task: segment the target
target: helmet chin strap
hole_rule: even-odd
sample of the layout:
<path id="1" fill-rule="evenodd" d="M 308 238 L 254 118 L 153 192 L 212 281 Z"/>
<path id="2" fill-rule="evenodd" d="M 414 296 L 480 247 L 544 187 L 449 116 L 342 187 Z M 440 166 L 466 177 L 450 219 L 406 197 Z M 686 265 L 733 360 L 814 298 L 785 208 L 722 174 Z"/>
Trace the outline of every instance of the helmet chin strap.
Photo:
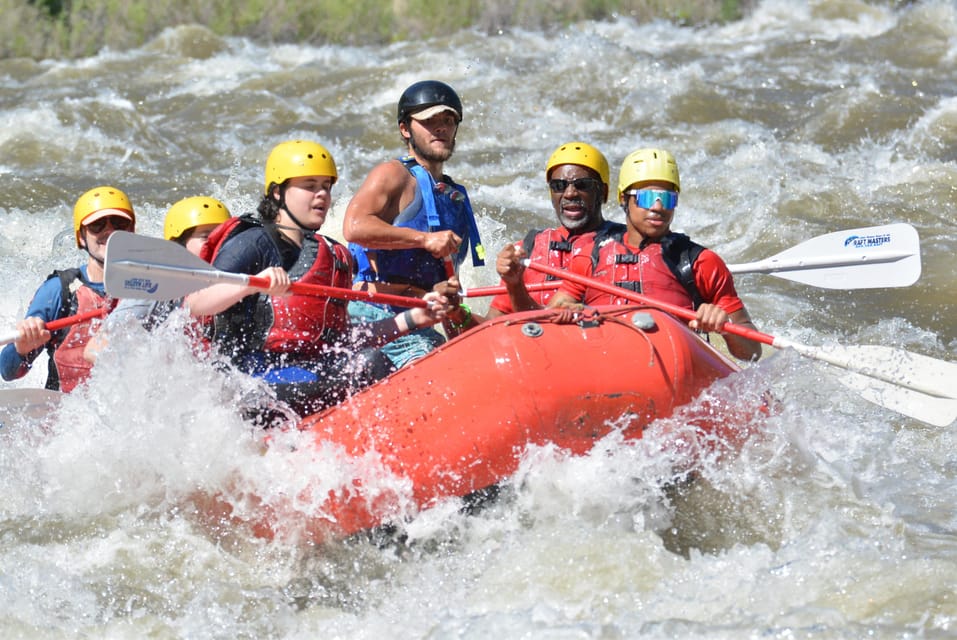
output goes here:
<path id="1" fill-rule="evenodd" d="M 84 240 L 82 248 L 88 255 L 88 258 L 91 259 L 102 267 L 105 267 L 104 259 L 99 258 L 95 256 L 91 253 L 85 237 L 84 235 Z"/>
<path id="2" fill-rule="evenodd" d="M 305 226 L 289 210 L 285 202 L 284 191 L 280 191 L 280 209 L 286 213 L 296 226 L 293 227 L 276 223 L 276 228 L 293 231 L 299 231 L 304 237 L 311 234 L 315 233 L 316 231 Z"/>

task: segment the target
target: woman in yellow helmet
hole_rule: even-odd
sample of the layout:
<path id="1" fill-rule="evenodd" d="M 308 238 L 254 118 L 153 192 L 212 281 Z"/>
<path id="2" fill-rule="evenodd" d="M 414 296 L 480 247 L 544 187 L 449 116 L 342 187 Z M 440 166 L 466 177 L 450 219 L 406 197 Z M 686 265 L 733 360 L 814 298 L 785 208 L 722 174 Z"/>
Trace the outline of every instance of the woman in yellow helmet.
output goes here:
<path id="1" fill-rule="evenodd" d="M 229 210 L 222 202 L 214 198 L 205 196 L 195 196 L 186 198 L 175 203 L 166 214 L 164 221 L 164 239 L 177 242 L 185 247 L 192 253 L 199 256 L 206 241 L 214 229 L 231 217 Z"/>
<path id="2" fill-rule="evenodd" d="M 135 227 L 135 213 L 127 195 L 115 187 L 101 186 L 90 190 L 80 196 L 73 209 L 73 228 L 77 247 L 87 253 L 87 263 L 77 268 L 54 271 L 36 292 L 23 320 L 17 325 L 18 339 L 0 351 L 0 374 L 7 381 L 23 377 L 30 369 L 36 357 L 45 347 L 50 357 L 45 388 L 69 392 L 89 375 L 90 366 L 83 356 L 83 350 L 90 338 L 93 320 L 89 320 L 52 333 L 45 326 L 49 322 L 102 309 L 105 313 L 112 304 L 106 297 L 103 284 L 105 252 L 108 238 L 116 230 L 133 231 Z"/>
<path id="3" fill-rule="evenodd" d="M 278 144 L 268 156 L 258 216 L 246 214 L 219 228 L 209 239 L 202 255 L 219 270 L 269 278 L 272 287 L 266 291 L 230 283 L 218 284 L 188 295 L 186 302 L 194 316 L 214 316 L 214 344 L 243 371 L 262 378 L 275 387 L 278 396 L 301 414 L 311 413 L 336 401 L 389 372 L 390 362 L 376 349 L 361 349 L 367 345 L 381 345 L 416 328 L 434 325 L 444 317 L 448 299 L 430 292 L 431 307 L 410 310 L 357 328 L 350 323 L 345 301 L 314 295 L 287 294 L 292 281 L 352 290 L 353 259 L 345 245 L 319 233 L 332 207 L 332 189 L 339 175 L 330 151 L 314 141 L 294 140 Z"/>

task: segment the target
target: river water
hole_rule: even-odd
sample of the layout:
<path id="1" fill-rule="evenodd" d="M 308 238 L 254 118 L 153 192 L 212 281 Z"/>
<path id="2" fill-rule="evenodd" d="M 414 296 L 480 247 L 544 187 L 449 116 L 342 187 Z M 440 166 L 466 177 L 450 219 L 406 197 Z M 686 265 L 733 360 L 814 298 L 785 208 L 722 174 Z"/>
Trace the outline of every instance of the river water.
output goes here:
<path id="1" fill-rule="evenodd" d="M 85 388 L 44 419 L 13 420 L 0 431 L 0 633 L 6 638 L 569 638 L 936 638 L 957 636 L 957 438 L 953 427 L 933 427 L 869 403 L 840 383 L 840 372 L 789 352 L 779 352 L 709 390 L 714 405 L 772 390 L 781 406 L 734 455 L 700 461 L 696 486 L 677 496 L 660 488 L 672 468 L 653 431 L 638 444 L 606 437 L 589 456 L 569 458 L 549 448 L 533 449 L 499 501 L 469 517 L 452 502 L 409 520 L 402 546 L 355 539 L 316 549 L 288 540 L 273 543 L 202 523 L 188 496 L 242 482 L 260 495 L 281 495 L 311 476 L 337 477 L 349 471 L 332 460 L 275 447 L 264 453 L 236 405 L 253 384 L 196 362 L 175 329 L 118 338 Z M 0 323 L 11 330 L 46 273 L 83 261 L 72 245 L 71 208 L 80 192 L 104 182 L 127 190 L 138 212 L 138 232 L 159 236 L 166 207 L 186 195 L 214 195 L 239 214 L 256 206 L 267 151 L 281 140 L 306 136 L 326 143 L 338 161 L 337 203 L 323 232 L 341 238 L 342 211 L 371 166 L 401 152 L 393 108 L 402 88 L 421 78 L 445 79 L 462 94 L 466 114 L 447 171 L 469 188 L 489 254 L 554 219 L 542 179 L 546 157 L 561 142 L 581 138 L 602 148 L 616 171 L 625 154 L 640 146 L 666 146 L 679 158 L 683 188 L 675 226 L 735 263 L 763 259 L 813 236 L 844 229 L 906 221 L 920 234 L 924 274 L 912 287 L 833 291 L 754 274 L 738 276 L 738 288 L 761 330 L 811 344 L 884 344 L 953 362 L 957 348 L 957 280 L 952 256 L 957 249 L 957 5 L 940 0 L 882 9 L 850 0 L 803 2 L 764 0 L 743 22 L 697 29 L 631 22 L 583 23 L 553 32 L 455 33 L 383 47 L 262 46 L 188 27 L 169 31 L 140 49 L 79 60 L 0 60 L 0 172 L 7 184 L 0 231 Z M 466 286 L 493 284 L 493 270 L 464 268 Z M 43 365 L 29 375 L 5 388 L 42 386 Z"/>

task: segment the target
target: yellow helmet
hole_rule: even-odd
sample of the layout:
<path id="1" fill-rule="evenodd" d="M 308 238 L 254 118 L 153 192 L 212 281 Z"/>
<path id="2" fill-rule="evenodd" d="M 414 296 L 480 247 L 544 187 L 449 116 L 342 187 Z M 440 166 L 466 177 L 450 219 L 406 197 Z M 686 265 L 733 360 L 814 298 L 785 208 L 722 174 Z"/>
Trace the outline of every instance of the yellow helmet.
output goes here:
<path id="1" fill-rule="evenodd" d="M 220 201 L 212 197 L 200 196 L 184 198 L 172 205 L 165 216 L 164 225 L 164 237 L 167 241 L 179 238 L 188 231 L 198 226 L 210 224 L 219 224 L 229 219 L 231 215 L 226 206 Z"/>
<path id="2" fill-rule="evenodd" d="M 337 170 L 335 162 L 330 152 L 324 147 L 316 142 L 300 140 L 279 143 L 270 153 L 266 163 L 264 192 L 268 195 L 271 184 L 281 184 L 290 178 L 306 176 L 331 176 L 334 184 L 337 179 Z"/>
<path id="3" fill-rule="evenodd" d="M 640 149 L 631 153 L 624 159 L 619 173 L 618 190 L 618 198 L 620 202 L 623 193 L 636 183 L 652 181 L 665 181 L 673 184 L 676 192 L 680 192 L 680 181 L 678 167 L 672 154 L 668 151 L 660 149 Z"/>
<path id="4" fill-rule="evenodd" d="M 80 238 L 80 230 L 82 225 L 98 212 L 108 210 L 114 212 L 116 216 L 125 214 L 135 225 L 135 214 L 130 201 L 124 192 L 114 187 L 108 186 L 101 186 L 92 189 L 81 195 L 74 206 L 73 215 L 73 222 L 77 247 L 81 249 Z"/>
<path id="5" fill-rule="evenodd" d="M 549 178 L 552 169 L 558 165 L 573 164 L 588 168 L 596 172 L 606 187 L 610 187 L 609 166 L 604 155 L 595 147 L 583 142 L 569 142 L 558 147 L 549 158 L 546 165 L 546 182 Z"/>

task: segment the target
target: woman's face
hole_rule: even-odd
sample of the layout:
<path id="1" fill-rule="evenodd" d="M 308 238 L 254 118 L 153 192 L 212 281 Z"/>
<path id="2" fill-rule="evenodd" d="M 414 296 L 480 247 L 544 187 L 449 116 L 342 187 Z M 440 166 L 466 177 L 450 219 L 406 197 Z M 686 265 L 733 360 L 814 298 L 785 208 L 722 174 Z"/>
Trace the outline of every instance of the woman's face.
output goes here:
<path id="1" fill-rule="evenodd" d="M 332 205 L 331 189 L 336 179 L 330 176 L 306 176 L 288 179 L 285 190 L 285 203 L 288 210 L 300 224 L 310 229 L 318 231 L 324 223 Z M 280 217 L 286 215 L 286 211 L 280 211 Z"/>

